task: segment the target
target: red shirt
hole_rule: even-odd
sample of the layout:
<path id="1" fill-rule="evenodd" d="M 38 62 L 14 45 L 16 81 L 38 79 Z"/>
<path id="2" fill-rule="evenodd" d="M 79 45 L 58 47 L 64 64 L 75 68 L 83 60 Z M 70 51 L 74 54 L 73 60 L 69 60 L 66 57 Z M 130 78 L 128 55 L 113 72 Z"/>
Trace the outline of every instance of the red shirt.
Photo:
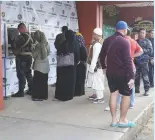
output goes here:
<path id="1" fill-rule="evenodd" d="M 133 60 L 134 60 L 134 55 L 135 53 L 140 51 L 141 48 L 137 42 L 129 36 L 125 36 L 125 37 L 128 41 L 129 42 L 131 47 L 130 48 L 130 53 Z M 135 65 L 133 61 L 133 67 L 135 70 Z"/>
<path id="2" fill-rule="evenodd" d="M 135 53 L 140 51 L 141 49 L 141 48 L 137 42 L 129 36 L 124 37 L 128 40 L 131 46 L 131 55 L 132 59 L 134 59 L 134 55 Z"/>

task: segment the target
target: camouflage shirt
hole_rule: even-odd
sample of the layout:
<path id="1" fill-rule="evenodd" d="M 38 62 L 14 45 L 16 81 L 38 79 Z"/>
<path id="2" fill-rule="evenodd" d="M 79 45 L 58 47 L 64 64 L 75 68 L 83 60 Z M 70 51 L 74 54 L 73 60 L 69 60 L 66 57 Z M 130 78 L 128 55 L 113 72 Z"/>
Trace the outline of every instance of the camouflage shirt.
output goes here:
<path id="1" fill-rule="evenodd" d="M 22 33 L 18 36 L 17 37 L 14 42 L 13 51 L 15 54 L 16 55 L 19 53 L 30 52 L 34 51 L 32 50 L 34 49 L 32 43 L 33 45 L 33 38 L 32 40 L 31 35 L 28 33 Z M 29 34 L 30 35 L 30 39 L 29 36 Z M 18 52 L 17 54 L 15 53 Z M 25 44 L 27 45 L 24 45 Z"/>

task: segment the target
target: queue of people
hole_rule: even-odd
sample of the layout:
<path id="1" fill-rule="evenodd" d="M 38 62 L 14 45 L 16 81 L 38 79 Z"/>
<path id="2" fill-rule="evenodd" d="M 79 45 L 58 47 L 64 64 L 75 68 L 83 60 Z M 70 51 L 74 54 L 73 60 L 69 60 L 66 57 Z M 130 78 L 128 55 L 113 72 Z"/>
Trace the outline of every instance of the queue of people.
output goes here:
<path id="1" fill-rule="evenodd" d="M 67 26 L 62 26 L 62 33 L 58 34 L 54 44 L 57 51 L 57 77 L 54 101 L 66 101 L 71 100 L 76 96 L 80 96 L 85 95 L 85 87 L 93 89 L 93 93 L 88 98 L 94 103 L 103 104 L 105 101 L 104 97 L 105 91 L 105 87 L 104 82 L 107 77 L 108 84 L 111 94 L 110 93 L 109 106 L 105 110 L 110 110 L 112 118 L 111 127 L 135 127 L 135 123 L 127 120 L 126 116 L 129 108 L 133 109 L 135 105 L 135 93 L 140 93 L 140 81 L 141 75 L 144 83 L 144 96 L 148 96 L 150 87 L 153 87 L 154 83 L 154 42 L 153 30 L 149 31 L 149 39 L 146 38 L 146 29 L 140 29 L 138 35 L 138 36 L 132 34 L 126 22 L 120 20 L 116 25 L 116 33 L 104 40 L 103 37 L 103 31 L 99 28 L 94 28 L 92 36 L 92 42 L 88 54 L 85 44 L 84 38 L 81 33 L 69 30 Z M 49 46 L 44 33 L 40 31 L 36 31 L 33 36 L 28 33 L 25 25 L 22 22 L 18 27 L 20 34 L 15 41 L 13 51 L 16 57 L 16 62 L 17 76 L 19 80 L 19 91 L 11 97 L 24 97 L 24 88 L 27 80 L 29 87 L 27 94 L 31 95 L 33 101 L 42 101 L 48 99 L 48 81 L 49 63 L 48 56 L 50 52 Z M 120 117 L 118 120 L 115 114 L 119 106 L 120 112 Z M 34 75 L 32 78 L 31 67 L 32 62 L 33 64 Z"/>

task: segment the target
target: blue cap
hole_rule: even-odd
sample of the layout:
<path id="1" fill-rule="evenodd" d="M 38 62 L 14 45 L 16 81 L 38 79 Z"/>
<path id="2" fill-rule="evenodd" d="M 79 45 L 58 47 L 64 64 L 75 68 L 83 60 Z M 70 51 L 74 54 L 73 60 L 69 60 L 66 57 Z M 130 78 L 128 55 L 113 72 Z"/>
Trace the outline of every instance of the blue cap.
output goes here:
<path id="1" fill-rule="evenodd" d="M 116 26 L 116 30 L 124 30 L 125 29 L 130 30 L 126 22 L 124 21 L 120 21 L 118 22 L 117 22 Z"/>

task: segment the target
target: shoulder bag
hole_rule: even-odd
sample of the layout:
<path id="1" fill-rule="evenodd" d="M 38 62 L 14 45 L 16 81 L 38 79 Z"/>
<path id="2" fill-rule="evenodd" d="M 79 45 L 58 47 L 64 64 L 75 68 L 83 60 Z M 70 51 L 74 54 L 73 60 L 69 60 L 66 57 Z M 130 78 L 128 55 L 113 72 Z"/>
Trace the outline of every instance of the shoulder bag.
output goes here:
<path id="1" fill-rule="evenodd" d="M 59 55 L 57 55 L 57 67 L 63 67 L 70 66 L 74 66 L 74 53 L 68 53 L 64 54 L 62 53 Z"/>

